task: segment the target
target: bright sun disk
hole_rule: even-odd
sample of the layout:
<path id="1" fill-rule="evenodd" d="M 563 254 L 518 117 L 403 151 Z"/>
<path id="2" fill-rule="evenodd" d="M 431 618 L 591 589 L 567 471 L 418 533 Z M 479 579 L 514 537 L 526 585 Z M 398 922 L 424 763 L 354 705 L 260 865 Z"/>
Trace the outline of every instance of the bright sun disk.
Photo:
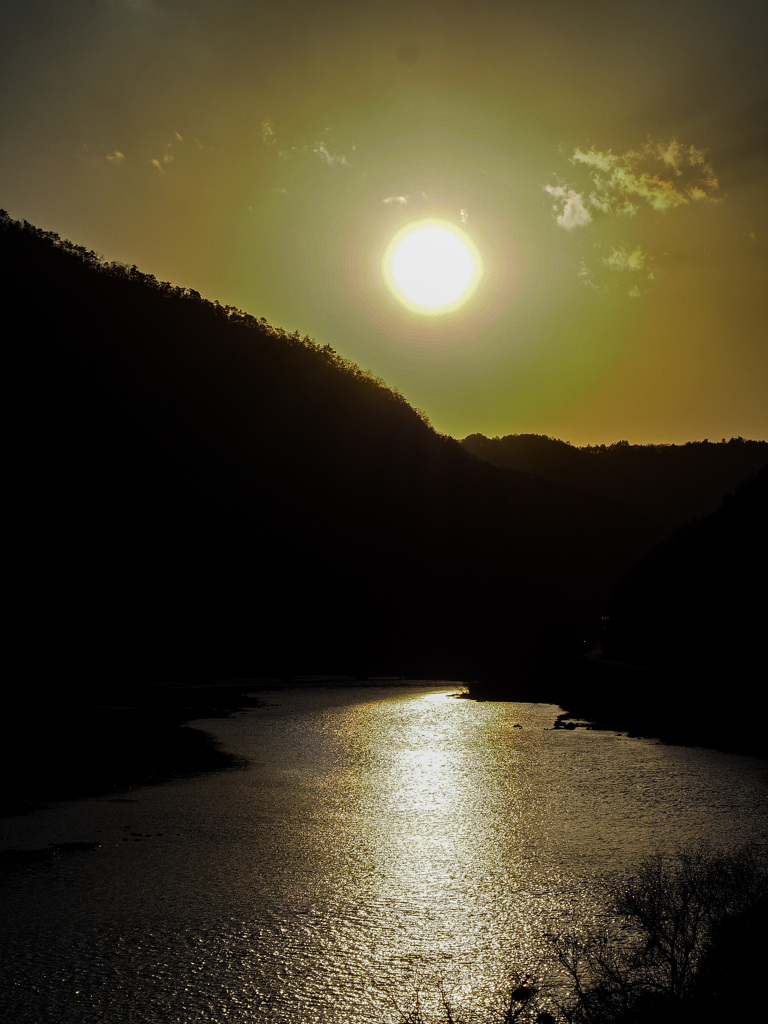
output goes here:
<path id="1" fill-rule="evenodd" d="M 411 223 L 400 230 L 391 240 L 384 255 L 384 274 L 389 288 L 396 298 L 414 312 L 430 315 L 442 314 L 454 311 L 464 304 L 476 289 L 482 275 L 482 263 L 478 250 L 467 234 L 448 221 L 430 219 Z"/>

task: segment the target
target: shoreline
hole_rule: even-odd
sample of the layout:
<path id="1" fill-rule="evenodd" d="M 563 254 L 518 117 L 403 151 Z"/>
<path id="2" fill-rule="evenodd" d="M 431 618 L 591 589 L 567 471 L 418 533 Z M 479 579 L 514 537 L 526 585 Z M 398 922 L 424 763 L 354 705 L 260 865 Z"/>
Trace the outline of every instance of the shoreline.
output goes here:
<path id="1" fill-rule="evenodd" d="M 590 728 L 622 732 L 674 745 L 695 746 L 766 759 L 768 755 L 765 727 L 762 721 L 747 724 L 713 717 L 712 708 L 694 699 L 678 705 L 659 702 L 659 674 L 606 663 L 584 663 L 563 687 L 548 682 L 521 688 L 513 695 L 501 688 L 441 680 L 418 680 L 390 677 L 302 676 L 289 679 L 120 683 L 109 688 L 109 705 L 97 702 L 103 691 L 72 693 L 70 701 L 44 687 L 34 704 L 27 695 L 6 706 L 7 721 L 14 723 L 0 746 L 0 819 L 29 813 L 61 801 L 118 796 L 138 788 L 214 772 L 240 770 L 248 762 L 224 750 L 212 735 L 194 725 L 197 720 L 230 716 L 264 704 L 264 694 L 304 688 L 456 686 L 465 698 L 479 700 L 510 700 L 552 703 L 565 710 L 558 718 L 587 720 Z M 702 693 L 701 679 L 689 679 L 686 693 Z"/>
<path id="2" fill-rule="evenodd" d="M 749 674 L 753 666 L 715 667 L 708 671 L 700 668 L 672 667 L 656 668 L 585 658 L 575 668 L 572 676 L 560 690 L 557 702 L 568 711 L 569 717 L 589 720 L 594 729 L 623 732 L 632 737 L 655 739 L 664 744 L 705 749 L 768 760 L 768 727 L 763 715 L 745 721 L 742 708 L 723 697 L 723 688 L 729 674 Z"/>
<path id="3" fill-rule="evenodd" d="M 6 720 L 15 724 L 0 746 L 0 819 L 26 814 L 61 801 L 117 796 L 138 788 L 214 772 L 239 770 L 248 764 L 242 757 L 224 751 L 212 735 L 194 725 L 198 720 L 231 716 L 264 704 L 263 695 L 289 689 L 329 687 L 404 687 L 422 684 L 455 685 L 449 682 L 382 677 L 315 676 L 297 676 L 290 680 L 262 679 L 159 681 L 137 683 L 117 682 L 106 690 L 89 687 L 68 696 L 43 685 L 34 703 L 28 692 L 5 706 Z"/>
<path id="4" fill-rule="evenodd" d="M 239 683 L 231 685 L 187 684 L 121 684 L 111 692 L 109 706 L 75 695 L 69 703 L 59 697 L 36 702 L 18 701 L 6 712 L 9 720 L 17 719 L 0 749 L 0 818 L 29 813 L 60 801 L 115 796 L 140 787 L 217 771 L 237 770 L 246 763 L 240 758 L 223 750 L 211 735 L 191 724 L 202 718 L 226 717 L 261 703 L 247 694 L 252 688 Z"/>
<path id="5" fill-rule="evenodd" d="M 749 719 L 745 717 L 743 708 L 723 697 L 723 686 L 730 675 L 759 675 L 752 665 L 716 666 L 709 670 L 678 666 L 661 668 L 616 662 L 600 658 L 584 657 L 575 661 L 557 677 L 550 674 L 536 682 L 469 684 L 469 699 L 484 701 L 515 701 L 556 704 L 565 711 L 558 718 L 576 720 L 594 730 L 624 733 L 633 738 L 643 738 L 669 745 L 699 748 L 768 760 L 768 720 L 761 714 Z"/>

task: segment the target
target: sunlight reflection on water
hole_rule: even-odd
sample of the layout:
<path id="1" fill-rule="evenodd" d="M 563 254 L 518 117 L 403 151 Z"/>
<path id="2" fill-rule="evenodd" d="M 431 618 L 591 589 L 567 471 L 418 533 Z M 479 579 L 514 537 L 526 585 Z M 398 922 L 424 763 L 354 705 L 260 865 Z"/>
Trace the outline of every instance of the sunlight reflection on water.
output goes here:
<path id="1" fill-rule="evenodd" d="M 705 839 L 717 845 L 765 836 L 766 762 L 618 737 L 612 734 L 551 729 L 557 710 L 550 705 L 480 704 L 436 692 L 365 689 L 273 692 L 267 707 L 233 719 L 205 723 L 229 748 L 253 760 L 249 770 L 135 792 L 133 804 L 89 800 L 3 823 L 4 847 L 37 847 L 70 839 L 101 839 L 101 849 L 29 868 L 5 870 L 0 942 L 3 1018 L 23 1024 L 50 1018 L 62 1024 L 148 1024 L 257 1021 L 266 1024 L 382 1024 L 391 1019 L 390 992 L 406 1000 L 413 981 L 443 979 L 467 999 L 487 1000 L 508 981 L 510 971 L 536 965 L 544 929 L 579 920 L 597 910 L 596 878 L 630 866 L 643 854 Z"/>

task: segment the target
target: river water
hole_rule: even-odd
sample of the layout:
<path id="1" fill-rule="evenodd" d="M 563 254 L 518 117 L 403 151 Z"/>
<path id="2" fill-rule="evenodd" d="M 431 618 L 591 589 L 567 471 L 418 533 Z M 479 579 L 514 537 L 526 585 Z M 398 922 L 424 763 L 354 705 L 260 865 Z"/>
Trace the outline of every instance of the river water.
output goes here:
<path id="1" fill-rule="evenodd" d="M 456 687 L 307 689 L 267 692 L 264 707 L 228 719 L 197 723 L 251 762 L 247 769 L 130 792 L 126 797 L 69 803 L 0 823 L 1 848 L 32 849 L 58 842 L 100 842 L 98 850 L 64 853 L 44 863 L 3 866 L 0 918 L 0 1019 L 22 1024 L 245 1024 L 383 1024 L 396 1019 L 391 998 L 407 1003 L 416 983 L 430 989 L 442 980 L 462 1006 L 493 1000 L 513 975 L 536 967 L 545 931 L 584 921 L 599 907 L 599 878 L 630 868 L 644 855 L 705 841 L 718 847 L 767 838 L 768 761 L 663 745 L 606 732 L 553 730 L 558 708 L 545 704 L 479 703 L 455 698 Z"/>

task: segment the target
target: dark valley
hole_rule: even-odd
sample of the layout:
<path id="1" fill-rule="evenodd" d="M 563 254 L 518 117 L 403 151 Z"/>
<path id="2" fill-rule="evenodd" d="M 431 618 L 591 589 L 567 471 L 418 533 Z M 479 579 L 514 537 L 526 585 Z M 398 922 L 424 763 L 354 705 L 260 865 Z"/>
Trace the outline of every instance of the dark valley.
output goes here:
<path id="1" fill-rule="evenodd" d="M 630 635 L 650 626 L 636 588 L 660 587 L 663 572 L 684 573 L 665 555 L 650 555 L 675 526 L 706 513 L 767 457 L 764 441 L 647 449 L 617 444 L 603 451 L 579 450 L 550 439 L 489 440 L 442 437 L 396 392 L 324 346 L 121 265 L 109 264 L 81 247 L 2 215 L 3 295 L 12 348 L 11 559 L 9 578 L 13 601 L 9 655 L 50 697 L 100 699 L 119 681 L 277 675 L 285 679 L 302 672 L 470 679 L 491 695 L 548 700 L 579 691 L 580 656 L 606 641 L 603 626 L 615 603 L 621 627 L 605 647 L 619 661 L 656 664 Z M 729 568 L 729 595 L 763 574 L 764 556 L 726 516 L 723 531 L 738 531 L 743 559 Z M 694 585 L 717 604 L 725 579 L 718 572 Z M 737 664 L 752 618 L 729 647 Z M 765 501 L 759 485 L 733 503 Z M 659 606 L 656 633 L 669 628 L 669 611 Z M 19 681 L 8 696 L 23 701 L 27 683 Z M 686 629 L 682 650 L 696 645 L 695 630 Z"/>

